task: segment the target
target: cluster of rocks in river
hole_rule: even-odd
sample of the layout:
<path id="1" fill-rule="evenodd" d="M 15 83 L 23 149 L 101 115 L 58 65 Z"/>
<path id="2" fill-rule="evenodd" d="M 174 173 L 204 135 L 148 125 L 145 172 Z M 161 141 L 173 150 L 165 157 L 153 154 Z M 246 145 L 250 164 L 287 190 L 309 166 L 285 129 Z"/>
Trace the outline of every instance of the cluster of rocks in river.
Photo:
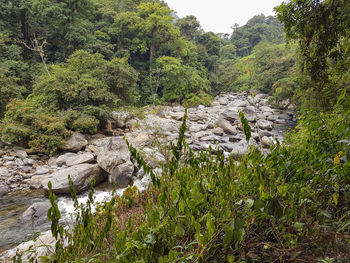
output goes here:
<path id="1" fill-rule="evenodd" d="M 89 181 L 94 178 L 97 183 L 107 180 L 121 187 L 125 187 L 132 182 L 133 178 L 142 176 L 142 171 L 138 170 L 137 166 L 134 162 L 122 137 L 125 135 L 132 145 L 142 152 L 152 167 L 156 166 L 167 158 L 164 145 L 177 141 L 178 133 L 185 110 L 183 106 L 166 106 L 159 108 L 148 107 L 145 119 L 132 118 L 128 112 L 112 112 L 113 120 L 110 125 L 112 136 L 98 134 L 91 136 L 76 133 L 66 142 L 61 155 L 50 158 L 46 155 L 32 154 L 22 148 L 3 144 L 0 151 L 0 196 L 12 191 L 43 188 L 48 190 L 47 184 L 51 180 L 53 192 L 62 194 L 69 193 L 68 175 L 70 175 L 78 192 L 86 190 L 89 186 Z M 249 151 L 240 121 L 239 110 L 244 113 L 252 128 L 252 137 L 249 144 L 259 146 L 266 151 L 272 145 L 277 134 L 276 130 L 287 126 L 295 121 L 292 109 L 280 110 L 268 106 L 268 96 L 264 94 L 259 94 L 253 97 L 246 93 L 235 93 L 218 96 L 211 107 L 200 106 L 188 109 L 187 130 L 185 134 L 187 142 L 193 150 L 207 150 L 209 146 L 218 147 L 227 154 L 231 154 L 235 157 L 245 154 Z"/>
<path id="2" fill-rule="evenodd" d="M 88 189 L 90 180 L 94 178 L 97 183 L 107 180 L 112 184 L 116 182 L 119 187 L 125 187 L 130 184 L 134 178 L 143 176 L 143 171 L 139 169 L 130 154 L 122 135 L 126 137 L 130 143 L 141 152 L 151 167 L 156 167 L 168 157 L 169 149 L 165 146 L 177 140 L 179 130 L 185 111 L 183 106 L 173 106 L 155 107 L 149 106 L 146 110 L 144 119 L 139 119 L 126 112 L 112 112 L 113 120 L 108 126 L 109 135 L 99 134 L 90 136 L 76 133 L 67 141 L 61 154 L 50 158 L 44 155 L 31 154 L 25 149 L 5 144 L 1 145 L 0 156 L 0 196 L 18 190 L 43 188 L 48 190 L 48 181 L 52 182 L 52 190 L 56 193 L 69 193 L 68 174 L 71 178 L 78 193 Z M 239 110 L 244 113 L 252 129 L 252 137 L 249 144 L 259 147 L 264 151 L 274 144 L 276 136 L 283 134 L 280 130 L 287 127 L 296 122 L 292 108 L 281 110 L 268 106 L 268 96 L 264 94 L 259 94 L 253 97 L 247 93 L 234 93 L 217 96 L 211 107 L 200 106 L 188 109 L 187 129 L 185 134 L 186 140 L 190 147 L 195 150 L 204 150 L 218 147 L 227 155 L 235 157 L 248 153 L 249 147 L 245 139 L 239 116 Z M 50 205 L 48 201 L 31 205 L 22 216 L 20 220 L 40 223 L 42 219 L 46 221 L 45 214 Z M 6 252 L 5 258 L 15 253 L 15 248 Z M 28 243 L 22 243 L 18 248 L 28 248 Z M 43 235 L 52 241 L 49 232 Z M 43 251 L 39 254 L 45 254 L 49 251 Z"/>

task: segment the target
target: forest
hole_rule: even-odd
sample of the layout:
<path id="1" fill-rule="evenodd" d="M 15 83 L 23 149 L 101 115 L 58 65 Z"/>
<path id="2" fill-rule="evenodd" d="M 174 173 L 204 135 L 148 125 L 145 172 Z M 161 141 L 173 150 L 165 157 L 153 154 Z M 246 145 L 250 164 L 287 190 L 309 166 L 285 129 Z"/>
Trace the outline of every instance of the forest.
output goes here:
<path id="1" fill-rule="evenodd" d="M 256 15 L 244 25 L 232 25 L 232 34 L 219 34 L 204 31 L 195 16 L 178 18 L 164 1 L 154 0 L 1 0 L 0 5 L 0 135 L 3 141 L 28 148 L 32 151 L 53 155 L 61 150 L 64 143 L 74 131 L 92 135 L 105 128 L 112 110 L 139 108 L 146 105 L 183 105 L 189 108 L 201 105 L 210 106 L 215 96 L 227 92 L 255 91 L 270 94 L 270 103 L 280 108 L 295 106 L 298 117 L 298 126 L 288 133 L 284 142 L 272 146 L 267 156 L 252 145 L 248 154 L 237 161 L 231 158 L 227 161 L 219 150 L 195 153 L 188 147 L 184 138 L 187 117 L 185 113 L 177 144 L 170 146 L 171 159 L 162 166 L 162 176 L 157 177 L 134 147 L 127 144 L 137 163 L 153 178 L 147 191 L 141 192 L 129 187 L 122 197 L 116 197 L 100 206 L 96 212 L 92 212 L 93 186 L 88 205 L 76 207 L 81 213 L 72 232 L 59 225 L 60 214 L 55 203 L 55 194 L 48 192 L 52 206 L 47 217 L 52 221 L 51 232 L 58 239 L 55 254 L 40 258 L 44 262 L 321 262 L 349 262 L 350 256 L 350 96 L 350 2 L 346 0 L 288 0 L 275 8 L 277 16 Z M 251 136 L 247 121 L 242 113 L 240 117 L 248 144 Z M 76 199 L 73 188 L 72 197 Z"/>

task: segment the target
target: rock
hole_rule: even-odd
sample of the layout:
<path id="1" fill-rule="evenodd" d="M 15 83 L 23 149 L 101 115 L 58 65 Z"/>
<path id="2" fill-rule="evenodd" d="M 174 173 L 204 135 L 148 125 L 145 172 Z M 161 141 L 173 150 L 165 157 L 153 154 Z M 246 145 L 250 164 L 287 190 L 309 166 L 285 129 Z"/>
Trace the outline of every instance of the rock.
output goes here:
<path id="1" fill-rule="evenodd" d="M 44 178 L 44 175 L 34 175 L 36 176 L 32 176 L 30 180 L 30 188 L 35 189 L 39 189 L 43 187 L 42 182 Z"/>
<path id="2" fill-rule="evenodd" d="M 190 126 L 189 131 L 194 133 L 199 132 L 206 129 L 207 127 L 203 125 L 194 124 Z"/>
<path id="3" fill-rule="evenodd" d="M 221 105 L 227 105 L 229 102 L 227 98 L 225 97 L 222 97 L 218 98 L 217 102 Z M 214 103 L 213 104 L 214 106 Z"/>
<path id="4" fill-rule="evenodd" d="M 265 136 L 270 137 L 274 135 L 270 132 L 265 130 L 260 130 L 259 133 L 260 137 L 264 137 Z"/>
<path id="5" fill-rule="evenodd" d="M 220 136 L 222 136 L 224 133 L 223 129 L 219 127 L 218 127 L 214 129 L 213 130 L 213 134 Z"/>
<path id="6" fill-rule="evenodd" d="M 17 167 L 18 165 L 20 167 L 25 165 L 23 161 L 20 159 L 15 159 L 15 163 Z"/>
<path id="7" fill-rule="evenodd" d="M 97 157 L 97 162 L 100 167 L 104 170 L 110 174 L 113 173 L 115 167 L 122 164 L 128 162 L 126 161 L 130 161 L 130 153 L 126 144 L 122 137 L 110 137 L 108 143 L 103 148 L 100 152 Z"/>
<path id="8" fill-rule="evenodd" d="M 5 167 L 0 167 L 0 177 L 4 177 L 9 175 L 9 170 Z"/>
<path id="9" fill-rule="evenodd" d="M 39 225 L 43 224 L 47 222 L 47 213 L 49 209 L 51 206 L 50 200 L 46 200 L 42 202 L 37 202 L 33 204 L 23 213 L 19 219 L 20 224 L 28 224 L 36 226 Z"/>
<path id="10" fill-rule="evenodd" d="M 272 114 L 273 111 L 274 110 L 267 106 L 261 106 L 260 109 L 262 112 L 271 112 Z"/>
<path id="11" fill-rule="evenodd" d="M 257 118 L 256 113 L 254 110 L 250 109 L 248 107 L 242 110 L 244 111 L 242 111 L 244 114 L 246 118 L 249 122 L 255 122 Z"/>
<path id="12" fill-rule="evenodd" d="M 71 137 L 65 144 L 63 147 L 63 150 L 74 152 L 77 152 L 84 148 L 84 147 L 88 145 L 88 141 L 85 138 L 81 133 L 75 132 Z"/>
<path id="13" fill-rule="evenodd" d="M 286 114 L 282 114 L 284 113 L 278 115 L 279 120 L 280 119 L 287 120 L 291 120 L 292 118 L 290 115 Z"/>
<path id="14" fill-rule="evenodd" d="M 246 100 L 242 100 L 239 99 L 235 100 L 229 103 L 228 106 L 231 107 L 244 107 L 249 105 L 249 104 Z"/>
<path id="15" fill-rule="evenodd" d="M 13 161 L 7 161 L 2 165 L 5 166 L 14 166 L 17 164 Z"/>
<path id="16" fill-rule="evenodd" d="M 38 166 L 35 172 L 35 175 L 41 175 L 49 173 L 49 169 L 48 168 L 39 166 L 39 168 Z"/>
<path id="17" fill-rule="evenodd" d="M 66 153 L 62 155 L 58 157 L 57 157 L 56 161 L 56 165 L 60 166 L 65 165 L 68 158 L 71 157 L 76 156 L 76 154 L 74 153 Z"/>
<path id="18" fill-rule="evenodd" d="M 15 152 L 17 157 L 22 159 L 27 158 L 28 154 L 27 153 L 24 149 L 14 149 L 14 153 Z"/>
<path id="19" fill-rule="evenodd" d="M 15 159 L 15 157 L 13 156 L 4 155 L 3 157 L 2 155 L 2 159 L 5 161 L 14 161 Z"/>
<path id="20" fill-rule="evenodd" d="M 26 242 L 21 243 L 21 244 L 14 248 L 6 251 L 0 255 L 0 261 L 5 263 L 9 262 L 13 262 L 12 258 L 16 256 L 17 253 L 23 254 L 21 258 L 21 262 L 25 263 L 34 262 L 41 262 L 38 256 L 48 256 L 55 251 L 55 247 L 56 239 L 52 235 L 51 231 L 47 231 L 42 233 L 39 237 L 35 239 L 36 241 L 31 240 Z M 33 249 L 36 253 L 32 253 Z"/>
<path id="21" fill-rule="evenodd" d="M 140 132 L 136 137 L 131 137 L 129 140 L 134 147 L 138 148 L 142 148 L 150 144 L 150 138 L 148 134 L 144 132 Z"/>
<path id="22" fill-rule="evenodd" d="M 134 166 L 132 162 L 130 161 L 127 162 L 122 164 L 115 167 L 112 173 L 108 175 L 108 180 L 110 184 L 116 183 L 118 187 L 126 187 L 130 184 L 132 180 L 132 176 L 134 172 Z"/>
<path id="23" fill-rule="evenodd" d="M 23 179 L 21 175 L 17 174 L 12 176 L 11 176 L 8 181 L 8 182 L 12 184 L 13 183 L 21 182 Z"/>
<path id="24" fill-rule="evenodd" d="M 260 119 L 260 120 L 257 121 L 257 123 L 258 127 L 264 130 L 272 130 L 273 126 L 273 123 L 271 121 L 265 120 Z"/>
<path id="25" fill-rule="evenodd" d="M 53 167 L 57 166 L 56 161 L 57 161 L 57 157 L 52 157 L 48 160 L 47 164 L 51 167 Z"/>
<path id="26" fill-rule="evenodd" d="M 24 158 L 23 161 L 25 165 L 27 165 L 31 166 L 35 164 L 35 160 L 28 158 Z"/>
<path id="27" fill-rule="evenodd" d="M 232 143 L 226 142 L 228 143 L 222 143 L 218 145 L 225 151 L 228 152 L 232 152 L 233 148 L 234 148 L 234 144 Z"/>
<path id="28" fill-rule="evenodd" d="M 84 163 L 90 163 L 94 161 L 95 160 L 94 156 L 90 153 L 83 153 L 85 154 L 81 154 L 70 157 L 67 158 L 66 163 L 67 166 L 72 166 Z"/>
<path id="29" fill-rule="evenodd" d="M 263 147 L 268 148 L 272 145 L 274 144 L 272 139 L 266 136 L 263 136 L 261 139 L 261 143 Z"/>
<path id="30" fill-rule="evenodd" d="M 43 188 L 48 191 L 48 187 L 47 185 L 50 180 L 52 187 L 52 191 L 55 193 L 60 193 L 65 194 L 70 193 L 69 189 L 69 185 L 68 176 L 70 175 L 77 193 L 79 193 L 89 188 L 90 186 L 90 181 L 94 178 L 97 184 L 103 181 L 106 177 L 101 168 L 96 164 L 80 164 L 61 170 L 57 171 L 48 176 L 45 176 L 42 182 Z"/>
<path id="31" fill-rule="evenodd" d="M 115 128 L 120 128 L 122 129 L 127 127 L 127 123 L 130 118 L 130 114 L 127 112 L 121 112 L 113 111 L 111 114 L 113 121 L 114 119 L 115 124 Z"/>
<path id="32" fill-rule="evenodd" d="M 231 152 L 231 154 L 233 157 L 234 158 L 239 158 L 241 156 L 249 153 L 249 147 L 246 141 L 244 140 L 239 141 L 241 142 L 235 143 L 233 144 L 233 148 Z"/>
<path id="33" fill-rule="evenodd" d="M 184 113 L 182 112 L 170 112 L 171 119 L 172 117 L 174 120 L 181 121 L 184 115 Z"/>
<path id="34" fill-rule="evenodd" d="M 228 120 L 221 118 L 219 118 L 219 127 L 222 128 L 225 133 L 228 134 L 236 135 L 237 134 L 237 130 L 236 127 L 232 126 L 230 122 Z"/>
<path id="35" fill-rule="evenodd" d="M 6 195 L 10 192 L 10 188 L 8 186 L 4 185 L 0 185 L 0 197 Z"/>
<path id="36" fill-rule="evenodd" d="M 268 117 L 267 115 L 267 120 L 272 121 L 274 121 L 278 119 L 278 116 L 274 115 L 269 115 Z"/>
<path id="37" fill-rule="evenodd" d="M 275 124 L 287 124 L 287 120 L 283 119 L 277 119 L 273 122 L 275 122 Z"/>
<path id="38" fill-rule="evenodd" d="M 222 118 L 233 122 L 240 119 L 239 118 L 238 110 L 234 109 L 230 108 L 232 109 L 228 109 L 224 111 L 220 114 L 219 118 Z"/>

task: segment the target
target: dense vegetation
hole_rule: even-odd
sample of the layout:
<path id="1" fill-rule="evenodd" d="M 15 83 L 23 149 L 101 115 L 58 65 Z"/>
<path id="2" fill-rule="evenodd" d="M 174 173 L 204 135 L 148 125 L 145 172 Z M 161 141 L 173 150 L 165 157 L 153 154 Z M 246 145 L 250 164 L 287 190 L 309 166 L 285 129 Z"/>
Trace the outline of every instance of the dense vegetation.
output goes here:
<path id="1" fill-rule="evenodd" d="M 57 242 L 55 255 L 42 259 L 51 262 L 348 262 L 350 257 L 350 203 L 350 96 L 350 35 L 350 2 L 346 0 L 289 0 L 276 8 L 279 20 L 283 23 L 288 44 L 284 44 L 284 37 L 280 23 L 273 17 L 257 16 L 241 27 L 235 26 L 231 37 L 202 31 L 196 17 L 190 16 L 176 20 L 171 15 L 171 10 L 161 1 L 116 0 L 42 1 L 1 1 L 0 46 L 0 81 L 2 94 L 0 112 L 3 116 L 1 132 L 4 139 L 18 143 L 28 144 L 34 150 L 54 152 L 70 132 L 76 130 L 93 133 L 106 122 L 110 110 L 124 104 L 138 104 L 178 102 L 187 104 L 210 103 L 210 97 L 224 91 L 248 90 L 257 88 L 273 95 L 274 102 L 282 105 L 297 104 L 300 116 L 297 128 L 288 134 L 284 143 L 272 146 L 270 154 L 265 155 L 252 146 L 249 154 L 237 160 L 227 159 L 216 149 L 195 154 L 187 147 L 183 137 L 185 130 L 185 116 L 177 145 L 171 147 L 172 157 L 163 167 L 162 175 L 157 177 L 131 145 L 130 150 L 146 172 L 151 173 L 152 183 L 147 191 L 140 193 L 130 187 L 122 196 L 100 206 L 96 213 L 91 213 L 92 192 L 88 204 L 80 208 L 76 226 L 71 233 L 59 226 L 59 212 L 51 194 L 52 207 L 48 215 L 52 222 L 52 233 L 63 238 L 63 242 Z M 249 139 L 249 128 L 244 132 Z M 245 123 L 243 115 L 240 122 Z"/>
<path id="2" fill-rule="evenodd" d="M 124 105 L 140 105 L 166 103 L 182 103 L 188 106 L 201 104 L 210 105 L 213 96 L 224 91 L 234 91 L 261 87 L 263 91 L 272 93 L 281 86 L 285 94 L 293 88 L 288 75 L 295 65 L 294 52 L 279 44 L 284 41 L 282 27 L 275 17 L 255 16 L 243 27 L 236 26 L 230 39 L 227 35 L 203 31 L 194 15 L 176 19 L 164 1 L 128 0 L 91 0 L 65 1 L 49 0 L 45 1 L 3 0 L 0 4 L 1 15 L 0 24 L 0 117 L 2 121 L 1 133 L 4 140 L 30 147 L 34 151 L 45 151 L 51 153 L 58 150 L 71 131 L 93 132 L 105 126 L 110 111 Z M 274 55 L 278 51 L 282 56 L 269 56 L 266 52 Z"/>

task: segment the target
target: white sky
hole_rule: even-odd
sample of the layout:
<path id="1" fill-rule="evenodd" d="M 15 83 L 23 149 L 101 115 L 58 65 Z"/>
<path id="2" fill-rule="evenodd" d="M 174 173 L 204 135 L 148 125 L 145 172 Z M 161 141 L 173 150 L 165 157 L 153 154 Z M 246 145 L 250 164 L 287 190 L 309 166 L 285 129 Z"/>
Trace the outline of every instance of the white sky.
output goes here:
<path id="1" fill-rule="evenodd" d="M 263 13 L 267 16 L 270 15 L 274 15 L 273 8 L 283 2 L 283 0 L 165 0 L 168 4 L 177 14 L 181 18 L 187 15 L 194 15 L 199 20 L 205 32 L 212 31 L 216 33 L 232 33 L 231 26 L 237 23 L 241 26 L 243 25 L 251 18 L 255 15 Z"/>

